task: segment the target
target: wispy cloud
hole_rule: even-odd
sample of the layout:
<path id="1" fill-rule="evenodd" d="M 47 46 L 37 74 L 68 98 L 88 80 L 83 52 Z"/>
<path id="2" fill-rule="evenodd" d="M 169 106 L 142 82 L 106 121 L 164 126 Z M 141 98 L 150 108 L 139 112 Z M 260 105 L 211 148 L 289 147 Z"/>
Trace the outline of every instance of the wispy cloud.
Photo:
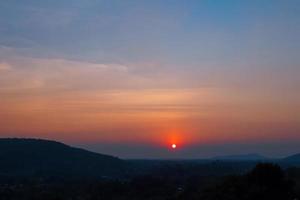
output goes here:
<path id="1" fill-rule="evenodd" d="M 4 62 L 1 62 L 0 65 L 0 70 L 11 70 L 12 69 L 11 65 L 8 64 Z"/>

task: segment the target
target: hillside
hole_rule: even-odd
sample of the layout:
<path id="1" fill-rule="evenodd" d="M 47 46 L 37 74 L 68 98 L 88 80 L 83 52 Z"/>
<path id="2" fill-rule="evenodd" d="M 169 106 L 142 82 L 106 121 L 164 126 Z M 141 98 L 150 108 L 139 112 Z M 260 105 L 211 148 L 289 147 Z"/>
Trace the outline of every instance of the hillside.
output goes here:
<path id="1" fill-rule="evenodd" d="M 104 176 L 117 176 L 122 173 L 124 162 L 116 157 L 95 153 L 78 148 L 74 148 L 58 142 L 38 139 L 0 139 L 0 175 L 8 175 L 19 176 L 17 175 L 30 176 L 91 176 L 95 177 Z"/>
<path id="2" fill-rule="evenodd" d="M 234 161 L 260 161 L 267 160 L 267 158 L 261 155 L 257 154 L 243 154 L 241 155 L 234 155 L 222 156 L 218 156 L 211 159 L 216 160 Z"/>
<path id="3" fill-rule="evenodd" d="M 287 157 L 282 160 L 285 162 L 290 162 L 300 164 L 300 154 L 294 154 L 296 155 L 292 155 Z"/>

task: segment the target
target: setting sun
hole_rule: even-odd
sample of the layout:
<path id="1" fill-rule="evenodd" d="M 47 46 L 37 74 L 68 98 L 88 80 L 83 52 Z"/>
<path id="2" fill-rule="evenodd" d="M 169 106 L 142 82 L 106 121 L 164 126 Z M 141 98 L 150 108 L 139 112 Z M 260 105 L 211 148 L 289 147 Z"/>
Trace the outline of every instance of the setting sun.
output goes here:
<path id="1" fill-rule="evenodd" d="M 172 148 L 175 149 L 176 149 L 177 145 L 176 144 L 172 144 Z"/>

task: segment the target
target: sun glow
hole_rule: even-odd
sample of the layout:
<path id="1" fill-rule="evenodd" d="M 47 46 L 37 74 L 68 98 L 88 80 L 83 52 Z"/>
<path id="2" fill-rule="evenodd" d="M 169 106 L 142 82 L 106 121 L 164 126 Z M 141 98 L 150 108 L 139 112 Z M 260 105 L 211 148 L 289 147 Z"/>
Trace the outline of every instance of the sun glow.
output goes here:
<path id="1" fill-rule="evenodd" d="M 177 148 L 177 145 L 176 144 L 172 144 L 172 148 L 175 149 Z"/>

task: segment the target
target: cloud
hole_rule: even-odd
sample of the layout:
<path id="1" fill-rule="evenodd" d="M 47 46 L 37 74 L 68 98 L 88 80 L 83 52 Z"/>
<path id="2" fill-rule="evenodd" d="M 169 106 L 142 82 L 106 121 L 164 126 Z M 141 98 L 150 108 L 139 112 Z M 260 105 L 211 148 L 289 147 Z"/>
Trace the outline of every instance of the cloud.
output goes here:
<path id="1" fill-rule="evenodd" d="M 11 70 L 12 69 L 11 65 L 7 64 L 9 63 L 1 62 L 0 65 L 0 71 L 3 70 Z"/>
<path id="2" fill-rule="evenodd" d="M 111 63 L 105 64 L 99 64 L 61 59 L 46 59 L 22 57 L 15 57 L 9 60 L 9 63 L 1 63 L 0 68 L 2 70 L 10 70 L 5 77 L 0 77 L 0 88 L 12 88 L 19 89 L 30 88 L 55 89 L 72 89 L 76 90 L 85 89 L 85 90 L 101 88 L 109 88 L 120 87 L 127 83 L 130 84 L 131 79 L 135 78 L 128 74 L 128 67 L 124 65 Z"/>
<path id="3" fill-rule="evenodd" d="M 85 91 L 106 90 L 133 89 L 170 89 L 195 87 L 197 85 L 206 88 L 206 85 L 200 85 L 198 80 L 191 81 L 190 76 L 190 72 L 184 72 L 169 68 L 165 68 L 161 65 L 157 64 L 157 67 L 152 62 L 151 67 L 156 68 L 155 73 L 147 73 L 149 70 L 149 64 L 139 63 L 112 63 L 114 62 L 100 63 L 77 60 L 73 60 L 61 58 L 37 58 L 19 55 L 12 49 L 8 49 L 2 58 L 6 64 L 10 66 L 11 70 L 7 72 L 5 77 L 0 77 L 0 89 L 10 88 L 21 89 L 50 89 L 59 91 L 64 90 L 76 91 L 81 90 Z M 9 56 L 7 52 L 11 52 Z"/>

